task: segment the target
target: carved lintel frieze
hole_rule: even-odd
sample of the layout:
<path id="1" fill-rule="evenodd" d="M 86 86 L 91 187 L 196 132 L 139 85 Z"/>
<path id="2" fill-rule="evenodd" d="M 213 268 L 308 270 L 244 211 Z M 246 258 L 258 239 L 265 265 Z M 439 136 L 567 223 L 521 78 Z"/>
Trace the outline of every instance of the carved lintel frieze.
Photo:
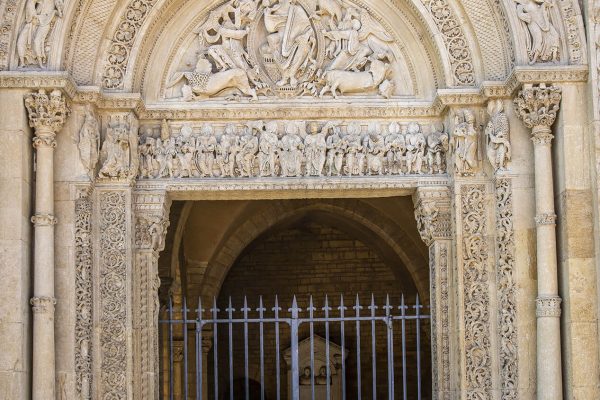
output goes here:
<path id="1" fill-rule="evenodd" d="M 541 296 L 536 299 L 536 317 L 555 317 L 557 318 L 561 316 L 561 307 L 562 299 L 558 296 Z"/>
<path id="2" fill-rule="evenodd" d="M 34 145 L 48 144 L 52 145 L 55 134 L 61 130 L 70 112 L 70 108 L 60 89 L 54 89 L 48 94 L 45 89 L 40 89 L 39 91 L 25 95 L 24 102 L 28 113 L 29 123 L 30 127 L 34 128 L 36 135 L 40 140 L 34 141 Z"/>
<path id="3" fill-rule="evenodd" d="M 31 217 L 31 222 L 36 226 L 52 226 L 56 224 L 57 223 L 57 219 L 54 215 L 50 214 L 46 214 L 38 213 Z"/>
<path id="4" fill-rule="evenodd" d="M 525 126 L 532 130 L 534 143 L 548 143 L 553 138 L 549 130 L 555 121 L 560 105 L 562 94 L 561 88 L 552 85 L 548 86 L 543 83 L 538 85 L 526 84 L 514 100 L 515 111 L 517 115 L 523 122 Z"/>
<path id="5" fill-rule="evenodd" d="M 32 309 L 34 313 L 49 313 L 53 314 L 56 302 L 56 300 L 54 297 L 46 296 L 41 296 L 39 297 L 34 297 L 30 299 L 30 304 L 32 305 Z"/>
<path id="6" fill-rule="evenodd" d="M 542 213 L 544 214 L 539 214 L 535 216 L 535 221 L 537 225 L 555 225 L 556 223 L 557 215 L 553 213 Z"/>

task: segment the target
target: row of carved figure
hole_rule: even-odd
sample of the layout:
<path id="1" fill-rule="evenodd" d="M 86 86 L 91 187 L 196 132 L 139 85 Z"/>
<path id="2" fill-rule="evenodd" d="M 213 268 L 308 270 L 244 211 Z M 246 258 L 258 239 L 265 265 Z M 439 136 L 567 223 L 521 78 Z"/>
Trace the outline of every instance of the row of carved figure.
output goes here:
<path id="1" fill-rule="evenodd" d="M 308 129 L 295 122 L 287 122 L 282 130 L 276 121 L 266 122 L 257 121 L 246 124 L 239 132 L 235 125 L 228 124 L 220 135 L 216 135 L 211 124 L 203 125 L 200 134 L 193 133 L 191 125 L 184 125 L 179 134 L 171 136 L 166 125 L 161 129 L 161 138 L 142 137 L 138 147 L 140 155 L 140 178 L 186 177 L 234 177 L 275 176 L 293 177 L 304 176 L 342 176 L 442 173 L 446 171 L 445 156 L 448 146 L 448 135 L 434 126 L 429 134 L 425 135 L 419 124 L 414 122 L 403 127 L 393 121 L 385 133 L 379 124 L 370 124 L 367 132 L 363 132 L 360 125 L 352 123 L 343 128 L 342 124 L 329 122 L 321 126 L 315 122 L 308 124 Z"/>
<path id="2" fill-rule="evenodd" d="M 90 177 L 96 175 L 96 164 L 100 163 L 98 177 L 106 179 L 131 179 L 137 176 L 142 178 L 228 177 L 282 176 L 287 177 L 312 176 L 350 176 L 373 175 L 438 174 L 447 172 L 447 154 L 451 155 L 455 173 L 462 176 L 474 175 L 481 168 L 479 155 L 480 129 L 476 126 L 474 113 L 465 109 L 456 113 L 451 137 L 439 126 L 432 124 L 427 135 L 418 123 L 414 122 L 402 126 L 395 122 L 385 125 L 370 122 L 365 132 L 359 123 L 342 124 L 337 122 L 317 123 L 251 121 L 242 126 L 228 123 L 218 135 L 212 124 L 204 124 L 197 133 L 190 124 L 184 124 L 178 133 L 172 135 L 168 121 L 163 121 L 159 138 L 148 131 L 138 137 L 137 129 L 130 129 L 131 123 L 119 120 L 107 126 L 105 138 L 100 150 L 100 128 L 94 113 L 88 107 L 82 127 L 75 139 L 79 149 L 80 158 Z M 508 120 L 501 100 L 489 101 L 488 110 L 490 118 L 485 129 L 488 159 L 495 170 L 504 170 L 511 156 Z"/>

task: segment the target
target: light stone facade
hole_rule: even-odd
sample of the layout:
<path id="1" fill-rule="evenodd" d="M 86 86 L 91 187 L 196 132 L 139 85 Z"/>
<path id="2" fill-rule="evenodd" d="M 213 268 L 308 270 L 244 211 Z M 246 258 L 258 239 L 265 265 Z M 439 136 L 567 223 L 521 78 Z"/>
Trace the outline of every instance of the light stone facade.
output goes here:
<path id="1" fill-rule="evenodd" d="M 406 0 L 200 0 L 0 0 L 0 263 L 5 281 L 0 296 L 0 399 L 160 399 L 158 314 L 166 291 L 180 299 L 187 294 L 208 299 L 218 295 L 229 270 L 246 247 L 267 230 L 301 215 L 326 215 L 359 235 L 372 232 L 373 246 L 396 260 L 432 313 L 432 392 L 436 399 L 600 399 L 600 337 L 598 315 L 600 296 L 600 171 L 600 3 L 596 0 Z"/>

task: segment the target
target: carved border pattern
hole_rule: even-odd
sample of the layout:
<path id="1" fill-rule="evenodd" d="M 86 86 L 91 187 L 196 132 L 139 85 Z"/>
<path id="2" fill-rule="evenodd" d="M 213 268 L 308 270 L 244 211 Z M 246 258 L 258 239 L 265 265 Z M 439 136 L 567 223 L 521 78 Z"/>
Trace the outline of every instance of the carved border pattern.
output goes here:
<path id="1" fill-rule="evenodd" d="M 157 0 L 131 0 L 122 16 L 117 29 L 113 35 L 111 44 L 108 50 L 108 55 L 107 60 L 102 77 L 102 87 L 106 89 L 123 89 L 124 79 L 131 52 L 137 33 L 155 4 Z"/>
<path id="2" fill-rule="evenodd" d="M 461 189 L 461 201 L 463 240 L 462 248 L 464 300 L 466 380 L 467 399 L 480 400 L 489 399 L 492 386 L 489 295 L 487 264 L 488 260 L 488 248 L 485 237 L 486 229 L 485 185 L 463 185 Z"/>
<path id="3" fill-rule="evenodd" d="M 447 0 L 422 0 L 424 5 L 429 11 L 435 23 L 442 35 L 443 40 L 447 48 L 449 59 L 454 77 L 454 84 L 460 86 L 470 86 L 475 84 L 475 78 L 472 57 L 467 38 L 462 30 L 462 26 L 451 9 Z"/>
<path id="4" fill-rule="evenodd" d="M 496 264 L 498 299 L 498 322 L 500 371 L 502 390 L 502 400 L 509 400 L 517 399 L 518 377 L 518 348 L 516 316 L 517 312 L 516 297 L 516 284 L 514 274 L 515 244 L 514 240 L 513 217 L 512 186 L 510 179 L 496 179 Z"/>
<path id="5" fill-rule="evenodd" d="M 433 399 L 437 399 L 439 398 L 438 394 L 439 390 L 438 384 L 439 378 L 438 366 L 440 358 L 438 351 L 438 330 L 437 317 L 438 311 L 437 286 L 436 255 L 435 246 L 429 246 L 430 285 L 430 297 L 431 301 L 430 304 L 431 336 L 431 354 L 432 360 L 431 371 L 433 379 L 432 386 Z"/>
<path id="6" fill-rule="evenodd" d="M 76 389 L 80 399 L 90 399 L 92 383 L 92 353 L 91 349 L 93 328 L 93 297 L 92 277 L 93 256 L 91 238 L 91 222 L 92 202 L 89 191 L 83 189 L 75 203 L 75 286 L 76 308 L 75 333 L 75 359 Z"/>
<path id="7" fill-rule="evenodd" d="M 119 400 L 127 398 L 127 379 L 126 375 L 127 353 L 126 323 L 127 317 L 127 295 L 126 291 L 127 257 L 125 244 L 127 240 L 126 207 L 126 196 L 125 192 L 109 191 L 100 194 L 100 297 L 101 301 L 100 318 L 101 329 L 100 336 L 100 343 L 102 352 L 101 371 L 101 381 L 102 399 Z"/>
<path id="8" fill-rule="evenodd" d="M 575 4 L 573 0 L 558 0 L 565 30 L 566 41 L 568 45 L 569 59 L 570 64 L 580 64 L 584 62 L 585 58 L 582 42 L 579 21 L 581 17 L 579 11 L 579 7 L 574 9 Z"/>
<path id="9" fill-rule="evenodd" d="M 7 70 L 9 65 L 10 53 L 14 27 L 13 25 L 16 19 L 20 2 L 16 0 L 6 0 L 3 5 L 4 7 L 0 14 L 2 17 L 0 24 L 0 71 Z"/>
<path id="10" fill-rule="evenodd" d="M 450 344 L 449 307 L 448 268 L 448 249 L 446 245 L 442 245 L 440 248 L 439 261 L 440 287 L 441 322 L 442 332 L 441 340 L 442 342 L 442 377 L 442 391 L 447 394 L 450 390 Z"/>

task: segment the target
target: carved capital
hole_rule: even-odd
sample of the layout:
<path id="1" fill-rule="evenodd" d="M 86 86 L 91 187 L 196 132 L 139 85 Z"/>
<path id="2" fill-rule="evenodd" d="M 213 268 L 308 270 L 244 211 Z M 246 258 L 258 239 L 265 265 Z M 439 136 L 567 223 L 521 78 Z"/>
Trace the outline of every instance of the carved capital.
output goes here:
<path id="1" fill-rule="evenodd" d="M 429 246 L 437 239 L 448 239 L 451 235 L 451 218 L 449 210 L 449 199 L 447 191 L 420 189 L 415 196 L 415 216 L 417 223 L 417 227 L 421 237 L 425 244 Z"/>
<path id="2" fill-rule="evenodd" d="M 514 100 L 514 104 L 517 116 L 522 120 L 525 126 L 532 130 L 532 134 L 535 135 L 544 131 L 548 132 L 555 120 L 558 111 L 560 107 L 562 92 L 560 88 L 555 86 L 547 86 L 543 83 L 538 85 L 526 84 Z"/>
<path id="3" fill-rule="evenodd" d="M 555 225 L 557 217 L 556 214 L 552 213 L 544 213 L 542 214 L 536 215 L 535 220 L 536 224 L 539 225 Z"/>
<path id="4" fill-rule="evenodd" d="M 32 144 L 35 149 L 42 147 L 49 147 L 54 148 L 58 145 L 55 139 L 55 133 L 51 131 L 47 131 L 41 130 L 40 131 L 36 130 L 36 136 L 32 140 Z"/>
<path id="5" fill-rule="evenodd" d="M 555 317 L 557 318 L 561 316 L 561 305 L 562 299 L 558 296 L 541 296 L 536 299 L 536 317 Z"/>
<path id="6" fill-rule="evenodd" d="M 32 305 L 32 309 L 34 313 L 54 313 L 54 307 L 56 303 L 56 299 L 54 297 L 44 296 L 39 297 L 34 297 L 30 299 L 30 304 Z"/>
<path id="7" fill-rule="evenodd" d="M 69 106 L 61 91 L 56 89 L 48 94 L 45 89 L 41 89 L 37 92 L 25 95 L 24 102 L 28 113 L 29 123 L 30 127 L 35 128 L 36 140 L 34 140 L 34 146 L 38 146 L 42 144 L 48 144 L 52 145 L 54 136 L 63 126 L 70 112 Z"/>
<path id="8" fill-rule="evenodd" d="M 163 251 L 165 243 L 164 241 L 167 231 L 167 229 L 170 223 L 169 220 L 157 215 L 142 215 L 137 217 L 135 231 L 135 244 L 138 249 L 143 249 L 157 251 Z"/>
<path id="9" fill-rule="evenodd" d="M 58 219 L 51 214 L 44 214 L 38 213 L 31 217 L 31 222 L 36 226 L 51 226 L 56 224 Z"/>

